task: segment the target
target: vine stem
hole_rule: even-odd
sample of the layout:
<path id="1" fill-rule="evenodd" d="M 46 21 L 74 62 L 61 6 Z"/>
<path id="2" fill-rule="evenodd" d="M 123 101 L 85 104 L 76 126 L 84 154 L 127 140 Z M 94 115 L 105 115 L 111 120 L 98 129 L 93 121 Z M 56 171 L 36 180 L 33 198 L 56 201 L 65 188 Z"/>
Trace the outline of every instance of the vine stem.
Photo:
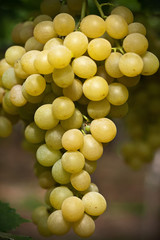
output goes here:
<path id="1" fill-rule="evenodd" d="M 102 9 L 102 6 L 104 6 L 104 4 L 99 4 L 98 0 L 94 0 L 94 2 L 100 14 L 103 19 L 106 19 L 107 15 L 106 17 Z M 105 3 L 105 5 L 106 5 L 106 4 Z M 107 3 L 107 5 L 108 5 L 108 4 Z"/>
<path id="2" fill-rule="evenodd" d="M 82 4 L 81 16 L 81 20 L 85 17 L 86 13 L 87 4 L 87 0 L 84 0 Z"/>

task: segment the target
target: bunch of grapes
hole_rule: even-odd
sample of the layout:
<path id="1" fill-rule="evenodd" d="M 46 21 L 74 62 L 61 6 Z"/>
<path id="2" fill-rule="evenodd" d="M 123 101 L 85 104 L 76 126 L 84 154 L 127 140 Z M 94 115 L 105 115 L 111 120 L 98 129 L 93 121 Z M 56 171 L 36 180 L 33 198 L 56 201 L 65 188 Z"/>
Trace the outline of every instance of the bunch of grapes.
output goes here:
<path id="1" fill-rule="evenodd" d="M 42 1 L 41 8 L 43 14 L 38 16 L 32 21 L 17 25 L 13 31 L 12 37 L 17 45 L 11 46 L 6 50 L 4 59 L 0 61 L 0 101 L 1 105 L 0 130 L 0 137 L 6 137 L 12 132 L 12 124 L 21 119 L 25 125 L 24 132 L 25 138 L 35 153 L 36 158 L 35 171 L 41 187 L 47 190 L 45 201 L 48 206 L 42 206 L 35 210 L 32 217 L 33 221 L 37 226 L 40 233 L 45 236 L 49 236 L 53 234 L 62 235 L 66 233 L 73 227 L 74 232 L 82 237 L 87 237 L 93 234 L 95 227 L 94 220 L 106 210 L 107 204 L 105 198 L 100 194 L 97 186 L 91 180 L 91 174 L 95 171 L 97 164 L 103 153 L 103 145 L 112 141 L 116 137 L 117 129 L 113 119 L 124 116 L 128 109 L 127 101 L 129 96 L 128 87 L 137 85 L 141 75 L 151 75 L 155 73 L 159 66 L 158 58 L 148 50 L 148 41 L 145 36 L 146 30 L 142 23 L 133 22 L 134 18 L 132 13 L 128 8 L 121 6 L 114 8 L 108 17 L 95 15 L 89 15 L 82 18 L 80 22 L 76 25 L 74 17 L 67 13 L 59 13 L 56 17 L 52 8 L 51 14 L 46 9 L 46 3 L 57 2 L 59 7 L 56 11 L 60 11 L 61 6 L 59 1 Z M 81 5 L 85 5 L 86 1 L 79 1 Z M 67 1 L 69 8 L 69 3 L 74 1 Z M 96 1 L 99 7 L 102 6 Z"/>
<path id="2" fill-rule="evenodd" d="M 160 107 L 160 94 L 159 96 L 160 89 L 159 82 L 159 78 L 158 74 L 151 77 L 145 77 L 141 82 L 137 88 L 132 90 L 132 95 L 129 100 L 130 111 L 129 112 L 124 119 L 130 139 L 127 143 L 122 144 L 122 154 L 126 163 L 132 168 L 136 170 L 141 168 L 145 163 L 150 163 L 154 159 L 154 155 L 156 151 L 160 146 L 160 122 L 159 118 L 160 110 L 159 105 Z"/>

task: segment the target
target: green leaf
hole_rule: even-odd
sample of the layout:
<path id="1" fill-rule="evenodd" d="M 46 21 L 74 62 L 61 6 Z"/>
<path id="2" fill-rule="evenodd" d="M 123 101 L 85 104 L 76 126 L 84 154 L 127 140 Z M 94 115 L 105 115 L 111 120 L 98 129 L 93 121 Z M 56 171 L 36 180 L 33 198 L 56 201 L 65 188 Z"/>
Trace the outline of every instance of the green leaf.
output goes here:
<path id="1" fill-rule="evenodd" d="M 3 232 L 7 232 L 13 229 L 14 229 L 22 223 L 27 222 L 29 221 L 23 218 L 19 215 L 17 214 L 15 209 L 11 208 L 8 203 L 3 203 L 5 202 L 0 201 L 0 231 Z"/>
<path id="2" fill-rule="evenodd" d="M 129 0 L 131 1 L 125 0 L 113 0 L 113 3 L 116 5 L 120 5 L 125 6 L 132 10 L 133 11 L 139 11 L 141 9 L 141 5 L 139 1 L 137 0 Z"/>
<path id="3" fill-rule="evenodd" d="M 31 237 L 21 236 L 15 235 L 8 233 L 0 232 L 0 239 L 7 240 L 32 240 L 32 238 Z"/>

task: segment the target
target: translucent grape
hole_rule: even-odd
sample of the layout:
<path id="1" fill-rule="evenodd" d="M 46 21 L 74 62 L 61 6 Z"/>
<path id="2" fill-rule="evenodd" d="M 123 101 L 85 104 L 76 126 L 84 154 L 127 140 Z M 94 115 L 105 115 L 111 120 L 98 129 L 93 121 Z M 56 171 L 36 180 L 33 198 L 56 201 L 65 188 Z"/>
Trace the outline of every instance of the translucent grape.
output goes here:
<path id="1" fill-rule="evenodd" d="M 134 23 L 130 23 L 128 26 L 128 34 L 135 33 L 139 33 L 144 35 L 145 37 L 146 33 L 146 28 L 145 27 L 142 23 L 136 22 L 132 22 Z"/>
<path id="2" fill-rule="evenodd" d="M 84 214 L 82 218 L 83 219 L 81 219 L 78 221 L 74 223 L 73 224 L 73 229 L 76 234 L 81 237 L 89 237 L 94 233 L 95 229 L 95 224 L 94 220 L 89 216 L 90 215 Z"/>
<path id="3" fill-rule="evenodd" d="M 125 75 L 129 77 L 134 77 L 140 74 L 141 74 L 141 73 L 143 69 L 143 64 L 144 66 L 142 58 L 137 54 L 136 53 L 128 52 L 130 53 L 126 53 L 120 58 L 119 65 L 120 71 Z"/>
<path id="4" fill-rule="evenodd" d="M 94 119 L 99 118 L 101 118 L 107 116 L 110 111 L 110 104 L 107 99 L 107 98 L 102 99 L 104 100 L 98 101 L 91 101 L 88 103 L 87 110 L 89 116 Z"/>
<path id="5" fill-rule="evenodd" d="M 72 84 L 69 86 L 65 88 L 63 88 L 63 95 L 70 98 L 73 101 L 78 101 L 81 97 L 83 93 L 82 84 L 82 82 L 78 79 L 74 79 Z"/>
<path id="6" fill-rule="evenodd" d="M 143 65 L 143 69 L 141 74 L 144 75 L 152 75 L 157 72 L 157 71 L 159 67 L 159 61 L 157 57 L 152 53 L 148 51 L 143 55 L 142 54 Z"/>
<path id="7" fill-rule="evenodd" d="M 105 24 L 104 20 L 100 17 L 96 15 L 89 15 L 85 17 L 84 17 L 81 22 L 80 24 L 80 28 L 81 32 L 83 32 L 87 37 L 91 38 L 95 38 L 99 37 L 103 35 L 105 31 Z"/>
<path id="8" fill-rule="evenodd" d="M 83 154 L 78 151 L 68 151 L 64 153 L 61 160 L 62 161 L 62 165 L 65 170 L 66 171 L 70 173 L 76 173 L 80 172 L 83 168 L 85 163 L 85 160 Z"/>
<path id="9" fill-rule="evenodd" d="M 72 185 L 76 190 L 81 191 L 85 191 L 90 186 L 91 180 L 90 176 L 88 172 L 84 170 L 81 171 L 76 173 L 74 173 L 72 174 L 70 180 Z"/>
<path id="10" fill-rule="evenodd" d="M 119 83 L 111 83 L 109 86 L 109 92 L 107 98 L 109 102 L 113 105 L 121 105 L 125 103 L 128 99 L 129 94 L 128 91 L 128 90 L 123 84 Z"/>
<path id="11" fill-rule="evenodd" d="M 18 46 L 12 46 L 8 48 L 5 53 L 5 59 L 7 63 L 13 66 L 14 66 L 14 64 L 16 61 L 17 60 L 23 56 L 26 51 L 24 47 Z"/>
<path id="12" fill-rule="evenodd" d="M 37 73 L 44 74 L 49 74 L 53 72 L 54 67 L 49 63 L 48 58 L 48 52 L 47 50 L 43 50 L 43 52 L 42 50 L 36 58 L 34 62 L 34 65 L 36 69 L 39 72 Z"/>
<path id="13" fill-rule="evenodd" d="M 86 56 L 81 56 L 79 57 L 74 59 L 72 63 L 72 67 L 74 72 L 78 77 L 83 78 L 90 78 L 94 76 L 96 74 L 97 70 L 97 66 L 96 64 L 90 57 Z"/>
<path id="14" fill-rule="evenodd" d="M 56 84 L 58 86 L 62 88 L 65 88 L 69 86 L 73 83 L 74 77 L 74 73 L 72 67 L 69 65 L 64 68 L 60 69 L 54 69 L 52 76 L 54 81 Z"/>
<path id="15" fill-rule="evenodd" d="M 69 118 L 65 120 L 60 121 L 63 128 L 66 130 L 77 128 L 77 129 L 81 127 L 83 121 L 83 117 L 80 111 L 76 108 L 75 109 L 75 110 L 72 116 Z"/>
<path id="16" fill-rule="evenodd" d="M 28 52 L 27 52 L 22 56 L 21 60 L 21 64 L 24 71 L 29 74 L 34 74 L 38 73 L 38 72 L 35 67 L 34 64 L 34 62 L 36 58 L 39 54 L 39 51 L 37 50 L 32 50 Z"/>
<path id="17" fill-rule="evenodd" d="M 82 200 L 77 197 L 73 196 L 70 197 L 64 200 L 63 204 L 62 205 L 62 214 L 64 218 L 65 219 L 69 222 L 75 222 L 79 220 L 83 217 L 84 211 L 84 206 Z"/>
<path id="18" fill-rule="evenodd" d="M 117 131 L 116 127 L 113 121 L 107 118 L 98 118 L 100 119 L 96 119 L 91 122 L 90 130 L 92 135 L 97 141 L 105 143 L 112 141 L 115 138 Z"/>
<path id="19" fill-rule="evenodd" d="M 122 16 L 126 21 L 128 24 L 133 22 L 134 18 L 133 14 L 130 9 L 124 6 L 119 6 L 115 8 L 111 11 L 111 14 L 114 14 Z"/>
<path id="20" fill-rule="evenodd" d="M 25 129 L 24 134 L 27 141 L 31 143 L 40 143 L 44 141 L 45 133 L 45 131 L 41 129 L 33 122 L 31 122 Z"/>
<path id="21" fill-rule="evenodd" d="M 109 57 L 108 57 L 105 62 L 105 67 L 107 73 L 109 73 L 107 74 L 113 78 L 118 78 L 123 76 L 123 74 L 120 70 L 119 65 L 120 57 L 121 59 L 122 54 L 118 52 L 114 52 L 112 53 L 111 53 Z"/>
<path id="22" fill-rule="evenodd" d="M 106 59 L 110 55 L 111 51 L 111 45 L 109 41 L 103 38 L 97 38 L 92 40 L 91 40 L 88 45 L 88 53 L 91 58 L 98 61 L 102 61 Z"/>
<path id="23" fill-rule="evenodd" d="M 62 165 L 61 159 L 59 160 L 53 165 L 52 170 L 52 175 L 56 182 L 60 183 L 61 184 L 66 184 L 70 183 L 70 176 L 71 174 L 69 172 L 65 171 Z"/>
<path id="24" fill-rule="evenodd" d="M 59 97 L 54 100 L 52 104 L 52 108 L 53 114 L 55 117 L 56 118 L 60 120 L 64 120 L 69 118 L 73 115 L 75 108 L 75 106 L 72 100 L 71 100 L 67 97 L 62 97 L 64 96 L 60 97 Z"/>
<path id="25" fill-rule="evenodd" d="M 49 40 L 52 38 L 57 37 L 57 35 L 54 29 L 53 22 L 51 21 L 44 21 L 39 23 L 35 26 L 34 30 L 33 34 L 34 34 L 35 39 L 41 43 L 44 44 Z"/>
<path id="26" fill-rule="evenodd" d="M 113 38 L 117 39 L 121 39 L 125 37 L 128 33 L 128 25 L 126 21 L 122 16 L 113 14 L 109 16 L 108 16 L 105 21 L 105 25 L 106 31 L 110 37 L 111 36 Z"/>
<path id="27" fill-rule="evenodd" d="M 61 36 L 65 36 L 74 31 L 75 26 L 75 22 L 74 18 L 70 15 L 66 13 L 61 13 L 57 15 L 53 20 L 54 29 L 57 34 Z"/>
<path id="28" fill-rule="evenodd" d="M 75 151 L 79 149 L 83 144 L 83 136 L 82 132 L 78 129 L 71 129 L 67 131 L 63 134 L 62 138 L 62 142 L 63 148 L 64 148 L 69 151 Z"/>
<path id="29" fill-rule="evenodd" d="M 107 96 L 108 92 L 108 85 L 107 81 L 103 78 L 98 76 L 94 76 L 94 77 L 87 79 L 83 84 L 83 92 L 85 96 L 89 99 L 93 101 L 99 101 L 103 99 Z"/>
<path id="30" fill-rule="evenodd" d="M 52 129 L 47 131 L 45 135 L 45 141 L 47 145 L 48 146 L 54 149 L 57 149 L 58 150 L 62 148 L 63 147 L 62 144 L 62 137 L 65 132 L 65 131 L 59 123 L 57 126 Z"/>
<path id="31" fill-rule="evenodd" d="M 46 42 L 43 49 L 46 50 L 51 50 L 51 49 L 56 47 L 58 44 L 58 46 L 63 44 L 63 40 L 61 38 L 55 37 L 51 39 Z"/>
<path id="32" fill-rule="evenodd" d="M 33 74 L 29 76 L 24 83 L 24 87 L 26 92 L 30 95 L 33 96 L 37 96 L 44 92 L 46 86 L 46 82 L 44 78 L 39 74 Z"/>

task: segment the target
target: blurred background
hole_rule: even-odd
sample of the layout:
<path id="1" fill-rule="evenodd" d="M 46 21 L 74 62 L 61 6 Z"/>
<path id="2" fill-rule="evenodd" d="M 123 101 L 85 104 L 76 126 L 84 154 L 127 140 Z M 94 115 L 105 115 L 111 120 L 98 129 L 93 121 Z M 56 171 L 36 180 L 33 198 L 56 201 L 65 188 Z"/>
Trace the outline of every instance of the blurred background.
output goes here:
<path id="1" fill-rule="evenodd" d="M 129 111 L 127 115 L 121 119 L 115 118 L 115 120 L 118 130 L 117 138 L 111 143 L 105 146 L 103 157 L 98 160 L 98 166 L 96 171 L 92 176 L 92 181 L 98 185 L 100 191 L 106 199 L 108 204 L 108 209 L 101 217 L 96 220 L 96 230 L 94 234 L 90 239 L 97 240 L 101 240 L 105 239 L 112 240 L 127 240 L 160 239 L 160 81 L 160 71 L 151 77 L 143 77 L 138 85 L 130 89 L 129 107 Z M 45 190 L 39 187 L 38 181 L 33 171 L 35 160 L 34 154 L 24 149 L 23 123 L 19 122 L 14 125 L 14 130 L 10 137 L 6 139 L 0 139 L 0 200 L 8 202 L 22 216 L 30 220 L 32 211 L 38 206 L 44 203 Z M 39 7 L 41 0 L 18 0 L 12 1 L 6 0 L 0 2 L 0 58 L 2 58 L 6 49 L 13 44 L 11 37 L 11 33 L 14 26 L 20 22 L 31 20 L 40 13 Z M 140 1 L 136 0 L 114 0 L 110 2 L 116 5 L 123 5 L 128 7 L 133 11 L 136 21 L 143 23 L 147 29 L 147 37 L 149 41 L 149 50 L 153 52 L 159 59 L 160 55 L 160 5 L 159 1 L 153 0 L 144 0 Z M 35 226 L 31 223 L 24 223 L 13 232 L 17 234 L 28 235 L 37 240 L 46 239 L 40 236 Z M 52 237 L 47 239 L 80 239 L 70 231 L 65 237 Z M 110 11 L 107 7 L 105 10 Z"/>

